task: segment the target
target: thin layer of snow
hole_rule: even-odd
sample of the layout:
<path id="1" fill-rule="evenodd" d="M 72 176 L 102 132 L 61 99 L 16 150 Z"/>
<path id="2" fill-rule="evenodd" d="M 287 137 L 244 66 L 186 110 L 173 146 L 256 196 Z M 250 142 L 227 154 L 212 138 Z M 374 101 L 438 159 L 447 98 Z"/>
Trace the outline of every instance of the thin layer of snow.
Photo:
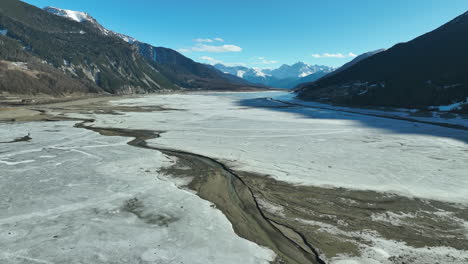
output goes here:
<path id="1" fill-rule="evenodd" d="M 169 111 L 149 113 L 126 113 L 122 115 L 96 115 L 84 117 L 97 119 L 97 126 L 166 131 L 162 136 L 149 142 L 153 145 L 183 150 L 204 155 L 218 159 L 234 169 L 254 172 L 271 176 L 277 179 L 298 184 L 371 190 L 468 204 L 468 179 L 466 175 L 468 160 L 467 143 L 468 135 L 465 131 L 390 119 L 311 108 L 275 109 L 270 107 L 275 102 L 270 102 L 267 108 L 258 108 L 256 104 L 268 103 L 261 100 L 246 100 L 252 104 L 250 108 L 239 102 L 246 99 L 260 97 L 257 93 L 239 93 L 239 94 L 201 95 L 194 94 L 149 96 L 141 98 L 116 101 L 115 104 L 157 105 L 187 111 Z M 272 92 L 263 96 L 272 96 Z"/>
<path id="2" fill-rule="evenodd" d="M 126 42 L 130 44 L 132 44 L 136 42 L 138 42 L 138 40 L 134 38 L 127 35 L 111 31 L 112 33 Z"/>
<path id="3" fill-rule="evenodd" d="M 304 72 L 300 73 L 298 77 L 302 77 L 300 78 L 308 76 L 314 73 L 315 72 L 309 71 Z"/>
<path id="4" fill-rule="evenodd" d="M 174 160 L 157 151 L 138 148 L 127 145 L 128 138 L 101 136 L 85 129 L 73 128 L 74 122 L 40 122 L 42 123 L 0 124 L 0 135 L 10 139 L 29 132 L 32 138 L 31 142 L 1 144 L 0 160 L 16 164 L 0 163 L 0 263 L 214 263 L 267 263 L 275 257 L 273 252 L 237 236 L 228 220 L 221 212 L 191 192 L 179 189 L 168 176 L 158 173 L 161 168 L 173 164 Z"/>
<path id="5" fill-rule="evenodd" d="M 374 221 L 390 223 L 391 225 L 400 226 L 404 224 L 406 222 L 403 220 L 417 217 L 413 214 L 403 213 L 402 212 L 398 213 L 399 214 L 390 211 L 389 212 L 381 213 L 373 213 L 370 218 Z"/>
<path id="6" fill-rule="evenodd" d="M 295 219 L 301 223 L 319 227 L 319 231 L 334 234 L 351 239 L 347 241 L 367 241 L 370 245 L 363 243 L 359 244 L 361 253 L 361 257 L 351 257 L 344 255 L 330 259 L 328 263 L 335 264 L 390 264 L 394 263 L 391 258 L 397 258 L 403 263 L 411 263 L 417 260 L 417 263 L 440 263 L 463 264 L 468 260 L 468 251 L 455 249 L 450 247 L 429 247 L 415 248 L 410 246 L 403 242 L 384 239 L 376 231 L 367 230 L 356 232 L 352 232 L 344 231 L 333 225 L 328 224 L 315 221 L 300 219 Z"/>
<path id="7" fill-rule="evenodd" d="M 68 18 L 77 22 L 91 21 L 92 19 L 90 15 L 84 12 L 74 11 L 72 10 L 62 9 L 54 7 L 49 7 L 45 8 L 47 11 L 56 15 Z"/>
<path id="8" fill-rule="evenodd" d="M 265 210 L 270 213 L 281 217 L 285 217 L 284 212 L 284 207 L 280 205 L 274 204 L 268 201 L 261 198 L 258 198 L 256 199 L 262 209 Z"/>
<path id="9" fill-rule="evenodd" d="M 461 109 L 461 106 L 465 104 L 468 104 L 468 98 L 465 99 L 467 100 L 460 102 L 454 103 L 449 105 L 435 106 L 431 106 L 430 109 L 446 112 L 450 111 L 457 110 Z"/>

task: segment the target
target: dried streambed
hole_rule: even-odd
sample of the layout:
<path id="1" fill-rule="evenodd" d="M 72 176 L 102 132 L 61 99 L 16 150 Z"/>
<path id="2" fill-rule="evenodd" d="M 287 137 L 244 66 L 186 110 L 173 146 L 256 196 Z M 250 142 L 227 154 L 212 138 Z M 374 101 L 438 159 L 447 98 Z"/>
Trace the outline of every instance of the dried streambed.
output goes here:
<path id="1" fill-rule="evenodd" d="M 197 192 L 199 196 L 211 202 L 226 215 L 232 224 L 236 233 L 240 236 L 256 243 L 274 250 L 278 256 L 274 263 L 304 264 L 309 263 L 324 263 L 318 256 L 315 249 L 298 233 L 293 229 L 274 222 L 265 216 L 252 191 L 241 178 L 223 164 L 210 158 L 195 154 L 175 150 L 165 149 L 148 146 L 146 140 L 158 137 L 160 132 L 140 130 L 133 130 L 89 127 L 82 123 L 76 126 L 95 131 L 103 135 L 112 136 L 123 136 L 136 138 L 128 143 L 132 146 L 153 149 L 160 151 L 167 155 L 177 157 L 178 161 L 176 165 L 164 170 L 165 173 L 175 177 L 192 178 L 187 187 Z"/>

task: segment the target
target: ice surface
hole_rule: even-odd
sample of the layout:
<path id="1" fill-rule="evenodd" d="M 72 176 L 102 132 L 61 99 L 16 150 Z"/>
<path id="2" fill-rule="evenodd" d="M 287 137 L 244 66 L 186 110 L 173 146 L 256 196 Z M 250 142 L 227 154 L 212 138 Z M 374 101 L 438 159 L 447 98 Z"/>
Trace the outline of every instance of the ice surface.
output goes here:
<path id="1" fill-rule="evenodd" d="M 183 150 L 217 158 L 235 169 L 265 174 L 284 181 L 300 184 L 372 190 L 460 203 L 468 203 L 468 178 L 466 172 L 468 161 L 468 135 L 466 131 L 404 121 L 325 110 L 295 108 L 287 110 L 283 108 L 273 109 L 274 103 L 265 108 L 261 108 L 240 103 L 246 99 L 258 97 L 256 93 L 243 93 L 238 95 L 228 94 L 224 95 L 206 94 L 161 95 L 116 101 L 115 104 L 132 105 L 158 105 L 187 111 L 167 111 L 148 113 L 126 113 L 120 116 L 104 115 L 92 116 L 98 120 L 96 126 L 167 131 L 159 138 L 149 142 L 154 145 Z"/>
<path id="2" fill-rule="evenodd" d="M 43 123 L 0 124 L 0 135 L 11 138 L 30 132 L 32 141 L 1 144 L 0 161 L 0 263 L 217 263 L 266 263 L 274 258 L 273 252 L 237 236 L 226 217 L 209 203 L 190 192 L 179 189 L 168 177 L 160 177 L 158 172 L 160 168 L 171 164 L 175 161 L 157 151 L 138 148 L 126 145 L 128 138 L 101 136 L 85 129 L 73 128 L 73 122 L 41 122 Z"/>
<path id="3" fill-rule="evenodd" d="M 0 142 L 9 142 L 13 141 L 17 138 L 19 138 L 27 135 L 28 133 L 28 131 L 18 131 L 16 130 L 12 127 L 8 126 L 4 126 L 4 127 L 1 134 L 0 132 Z"/>

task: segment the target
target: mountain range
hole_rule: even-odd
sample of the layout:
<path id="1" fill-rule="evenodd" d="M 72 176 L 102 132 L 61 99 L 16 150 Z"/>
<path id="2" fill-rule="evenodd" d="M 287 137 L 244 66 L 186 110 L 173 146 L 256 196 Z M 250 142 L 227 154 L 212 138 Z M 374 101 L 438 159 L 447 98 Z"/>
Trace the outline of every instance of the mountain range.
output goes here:
<path id="1" fill-rule="evenodd" d="M 286 88 L 288 89 L 293 88 L 299 84 L 314 81 L 326 75 L 335 69 L 332 67 L 320 65 L 310 65 L 303 62 L 298 62 L 290 66 L 285 64 L 276 69 L 267 69 L 251 68 L 243 66 L 228 66 L 221 64 L 214 65 L 214 67 L 222 72 L 231 74 L 252 83 L 260 84 L 272 87 L 281 88 Z"/>
<path id="2" fill-rule="evenodd" d="M 235 90 L 260 88 L 250 84 L 244 80 L 221 72 L 209 66 L 195 62 L 173 50 L 142 43 L 131 37 L 108 30 L 100 24 L 90 14 L 51 7 L 41 9 L 18 0 L 1 0 L 0 8 L 0 57 L 0 92 L 6 93 L 63 95 L 70 93 L 103 93 L 118 94 L 145 93 L 171 89 L 226 89 Z"/>
<path id="3" fill-rule="evenodd" d="M 387 50 L 378 52 L 333 74 L 328 75 L 312 83 L 304 84 L 297 88 L 298 95 L 301 99 L 310 100 L 318 100 L 341 104 L 420 108 L 441 105 L 447 105 L 459 102 L 466 102 L 468 95 L 468 11 L 442 26 L 432 31 L 405 43 L 400 43 Z"/>
<path id="4" fill-rule="evenodd" d="M 251 68 L 242 66 L 210 65 L 195 62 L 174 50 L 141 42 L 134 38 L 105 28 L 97 20 L 87 13 L 51 7 L 41 9 L 18 0 L 1 0 L 0 8 L 0 94 L 20 94 L 37 95 L 44 94 L 58 96 L 87 93 L 127 94 L 186 89 L 235 90 L 265 89 L 266 87 L 295 88 L 299 98 L 307 100 L 317 100 L 343 104 L 419 108 L 465 102 L 468 97 L 468 51 L 468 11 L 433 31 L 405 43 L 400 43 L 387 50 L 379 50 L 366 53 L 337 69 L 328 66 L 312 65 L 301 62 L 272 69 Z"/>

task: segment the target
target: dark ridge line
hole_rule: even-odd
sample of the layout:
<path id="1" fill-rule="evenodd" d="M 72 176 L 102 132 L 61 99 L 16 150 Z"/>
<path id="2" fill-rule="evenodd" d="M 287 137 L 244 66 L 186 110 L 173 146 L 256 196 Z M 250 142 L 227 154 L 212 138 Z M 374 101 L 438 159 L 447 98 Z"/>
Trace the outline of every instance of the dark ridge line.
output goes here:
<path id="1" fill-rule="evenodd" d="M 271 98 L 264 98 L 264 99 L 275 102 L 295 106 L 318 109 L 327 110 L 338 112 L 342 112 L 362 115 L 383 118 L 398 120 L 403 121 L 433 125 L 443 127 L 468 131 L 468 127 L 461 125 L 455 124 L 443 123 L 427 121 L 404 117 L 380 114 L 366 113 L 356 111 L 340 109 L 336 109 L 328 107 L 306 105 L 279 100 Z"/>
<path id="2" fill-rule="evenodd" d="M 316 249 L 308 242 L 304 236 L 293 228 L 276 222 L 266 216 L 262 209 L 261 209 L 253 191 L 239 175 L 223 163 L 213 158 L 199 154 L 173 149 L 149 146 L 145 140 L 159 138 L 161 133 L 165 131 L 138 130 L 111 128 L 106 128 L 87 126 L 84 124 L 95 120 L 86 120 L 82 122 L 75 124 L 75 127 L 87 129 L 99 133 L 99 130 L 104 131 L 111 131 L 120 132 L 129 137 L 135 138 L 127 143 L 127 144 L 131 146 L 148 149 L 156 150 L 166 154 L 167 153 L 187 155 L 207 160 L 221 167 L 225 171 L 238 179 L 249 192 L 254 202 L 256 207 L 260 214 L 271 226 L 275 230 L 288 240 L 300 250 L 308 254 L 302 247 L 293 240 L 287 236 L 272 223 L 282 226 L 291 230 L 295 233 L 300 236 L 304 243 L 315 256 L 315 261 L 320 264 L 326 264 L 326 262 L 321 259 L 317 249 Z"/>

